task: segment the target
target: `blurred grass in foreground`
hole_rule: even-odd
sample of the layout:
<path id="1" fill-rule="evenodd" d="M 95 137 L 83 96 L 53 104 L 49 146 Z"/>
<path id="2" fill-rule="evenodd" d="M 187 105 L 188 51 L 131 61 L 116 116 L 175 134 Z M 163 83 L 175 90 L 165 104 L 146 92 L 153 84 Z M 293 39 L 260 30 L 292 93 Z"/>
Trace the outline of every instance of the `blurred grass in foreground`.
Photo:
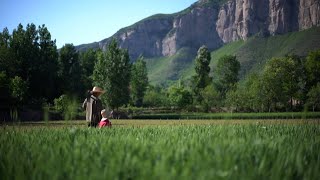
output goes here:
<path id="1" fill-rule="evenodd" d="M 125 124 L 133 121 L 113 120 L 114 127 L 102 129 L 83 128 L 85 123 L 77 121 L 74 126 L 58 126 L 62 128 L 50 128 L 42 126 L 33 129 L 23 125 L 17 126 L 0 126 L 0 179 L 7 179 L 218 179 L 317 179 L 320 175 L 320 128 L 318 120 L 296 121 L 302 123 L 294 124 L 257 122 L 244 124 L 220 124 L 192 125 L 188 124 L 173 126 L 169 124 L 162 126 L 158 125 L 141 128 L 129 125 L 122 127 L 121 123 Z M 231 122 L 234 120 L 227 120 L 222 122 Z M 275 120 L 268 122 L 279 122 Z"/>

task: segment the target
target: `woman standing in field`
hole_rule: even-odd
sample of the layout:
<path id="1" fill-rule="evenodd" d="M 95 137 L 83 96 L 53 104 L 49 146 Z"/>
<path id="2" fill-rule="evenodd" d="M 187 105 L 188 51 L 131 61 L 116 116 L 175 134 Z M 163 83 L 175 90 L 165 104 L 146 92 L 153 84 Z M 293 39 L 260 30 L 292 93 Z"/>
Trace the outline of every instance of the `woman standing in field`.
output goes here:
<path id="1" fill-rule="evenodd" d="M 102 118 L 100 113 L 103 108 L 102 107 L 102 103 L 100 99 L 99 100 L 99 96 L 103 94 L 105 91 L 98 87 L 93 87 L 92 91 L 89 91 L 87 97 L 84 101 L 82 106 L 86 111 L 86 120 L 88 124 L 88 127 L 96 127 Z"/>

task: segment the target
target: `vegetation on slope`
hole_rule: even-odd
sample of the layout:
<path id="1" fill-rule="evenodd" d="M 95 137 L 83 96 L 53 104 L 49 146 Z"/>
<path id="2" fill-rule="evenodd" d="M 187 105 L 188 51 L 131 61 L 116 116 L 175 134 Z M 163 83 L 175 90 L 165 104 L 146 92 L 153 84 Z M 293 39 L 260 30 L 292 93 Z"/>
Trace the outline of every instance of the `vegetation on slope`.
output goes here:
<path id="1" fill-rule="evenodd" d="M 210 65 L 212 71 L 214 71 L 217 61 L 220 58 L 224 55 L 235 55 L 241 64 L 240 77 L 243 78 L 248 73 L 252 71 L 257 71 L 257 72 L 263 68 L 267 60 L 273 57 L 281 57 L 287 54 L 293 54 L 301 56 L 306 56 L 311 51 L 320 49 L 320 28 L 318 27 L 302 31 L 289 33 L 285 35 L 280 35 L 268 37 L 253 36 L 246 41 L 241 40 L 227 44 L 211 53 L 212 60 Z M 193 74 L 194 76 L 194 67 L 193 60 L 195 57 L 194 53 L 188 52 L 186 48 L 182 49 L 176 55 L 169 57 L 165 57 L 147 60 L 149 77 L 151 84 L 170 84 L 171 81 L 175 81 L 180 79 L 185 80 L 190 79 Z M 186 59 L 182 60 L 184 56 Z"/>
<path id="2" fill-rule="evenodd" d="M 171 81 L 175 81 L 182 77 L 185 73 L 186 75 L 186 70 L 192 71 L 193 70 L 189 67 L 193 67 L 193 58 L 195 57 L 190 49 L 186 48 L 181 48 L 175 55 L 168 57 L 163 57 L 150 59 L 146 59 L 149 78 L 151 84 L 156 85 L 166 85 L 170 84 Z"/>
<path id="3" fill-rule="evenodd" d="M 214 68 L 218 59 L 224 55 L 228 54 L 232 55 L 236 55 L 241 64 L 240 77 L 244 77 L 246 74 L 252 70 L 257 72 L 263 68 L 267 60 L 273 57 L 280 57 L 284 56 L 288 54 L 294 54 L 300 56 L 306 56 L 308 52 L 320 49 L 320 28 L 318 27 L 316 28 L 312 28 L 308 30 L 298 32 L 294 32 L 283 35 L 272 36 L 268 37 L 264 37 L 254 36 L 245 41 L 240 40 L 240 41 L 230 43 L 216 50 L 211 53 L 212 57 L 211 66 L 214 70 Z"/>

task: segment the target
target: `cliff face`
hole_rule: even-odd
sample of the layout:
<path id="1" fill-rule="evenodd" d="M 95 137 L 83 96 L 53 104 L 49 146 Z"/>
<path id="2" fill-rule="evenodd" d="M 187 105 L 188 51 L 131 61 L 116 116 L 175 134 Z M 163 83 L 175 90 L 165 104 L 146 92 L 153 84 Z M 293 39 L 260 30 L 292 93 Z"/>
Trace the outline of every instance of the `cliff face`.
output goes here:
<path id="1" fill-rule="evenodd" d="M 173 23 L 173 19 L 170 17 L 161 17 L 159 18 L 153 18 L 155 19 L 150 18 L 149 20 L 142 21 L 138 23 L 132 27 L 126 28 L 119 31 L 114 35 L 113 34 L 112 38 L 116 38 L 121 48 L 127 48 L 129 51 L 131 57 L 136 58 L 140 55 L 144 55 L 146 57 L 162 56 L 162 41 L 170 30 L 172 29 Z M 107 38 L 109 39 L 104 40 L 99 43 L 100 48 L 105 49 L 111 38 Z"/>
<path id="2" fill-rule="evenodd" d="M 214 22 L 216 22 L 218 12 L 215 8 L 211 7 L 195 7 L 188 13 L 182 16 L 175 18 L 173 22 L 173 27 L 171 30 L 162 41 L 162 55 L 169 56 L 175 54 L 180 48 L 184 47 L 188 47 L 193 49 L 197 49 L 204 44 L 210 49 L 214 49 L 220 47 L 222 43 L 220 39 L 216 30 L 216 26 Z"/>
<path id="3" fill-rule="evenodd" d="M 268 0 L 234 0 L 228 2 L 221 7 L 218 15 L 218 19 L 216 23 L 217 25 L 217 31 L 221 40 L 225 43 L 241 39 L 246 39 L 250 36 L 257 33 L 262 29 L 266 29 L 266 25 L 264 19 L 267 19 L 269 17 L 269 13 L 265 7 L 268 5 Z"/>
<path id="4" fill-rule="evenodd" d="M 200 0 L 182 12 L 170 15 L 155 15 L 139 22 L 129 27 L 122 29 L 110 38 L 108 38 L 99 42 L 99 47 L 104 49 L 113 36 L 118 40 L 120 47 L 129 49 L 130 57 L 133 60 L 142 54 L 146 57 L 170 56 L 176 53 L 180 48 L 185 47 L 196 50 L 201 46 L 205 45 L 211 50 L 216 49 L 226 43 L 241 39 L 245 40 L 249 37 L 258 33 L 264 36 L 283 34 L 293 31 L 297 31 L 306 29 L 320 25 L 320 0 L 230 0 L 221 5 L 214 3 L 210 0 Z"/>
<path id="5" fill-rule="evenodd" d="M 223 5 L 220 9 L 217 22 L 217 31 L 220 37 L 223 41 L 225 43 L 241 39 L 245 39 L 257 33 L 261 33 L 269 35 L 284 34 L 289 32 L 307 29 L 313 26 L 320 26 L 320 0 L 232 0 Z"/>
<path id="6" fill-rule="evenodd" d="M 300 30 L 307 29 L 313 26 L 319 26 L 320 24 L 320 0 L 300 0 L 298 6 L 299 4 L 299 11 L 298 15 L 299 23 L 299 28 Z"/>

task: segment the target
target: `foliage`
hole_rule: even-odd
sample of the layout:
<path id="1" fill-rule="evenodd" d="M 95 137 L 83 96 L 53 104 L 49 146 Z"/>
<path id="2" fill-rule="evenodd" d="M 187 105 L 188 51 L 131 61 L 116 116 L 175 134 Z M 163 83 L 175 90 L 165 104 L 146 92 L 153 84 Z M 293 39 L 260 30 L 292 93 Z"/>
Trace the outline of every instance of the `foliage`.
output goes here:
<path id="1" fill-rule="evenodd" d="M 240 69 L 240 63 L 237 59 L 236 56 L 229 55 L 225 55 L 220 58 L 217 63 L 217 66 L 214 72 L 215 82 L 215 86 L 221 95 L 222 98 L 225 98 L 227 92 L 233 88 L 238 81 L 238 73 Z"/>
<path id="2" fill-rule="evenodd" d="M 320 27 L 316 27 L 305 30 L 296 32 L 292 32 L 282 35 L 278 35 L 266 37 L 259 35 L 252 36 L 246 41 L 242 40 L 231 42 L 211 52 L 210 69 L 215 71 L 218 59 L 225 55 L 234 55 L 241 64 L 241 68 L 239 71 L 239 79 L 243 80 L 250 72 L 259 73 L 262 71 L 267 60 L 271 59 L 273 57 L 283 57 L 287 54 L 293 54 L 304 57 L 310 51 L 314 51 L 320 48 L 320 36 L 317 35 L 320 33 Z M 150 59 L 146 59 L 148 70 L 148 74 L 151 85 L 166 85 L 172 81 L 191 79 L 191 77 L 195 75 L 194 66 L 194 62 L 193 62 L 195 55 L 194 51 L 184 47 L 177 51 L 177 53 L 171 56 L 165 57 L 161 57 Z"/>
<path id="3" fill-rule="evenodd" d="M 258 112 L 256 111 L 263 112 L 265 109 L 266 104 L 265 100 L 264 91 L 262 91 L 263 87 L 262 76 L 256 73 L 253 73 L 248 75 L 244 82 L 245 83 L 240 84 L 237 86 L 237 90 L 239 94 L 238 98 L 239 110 L 247 112 L 254 111 Z M 228 102 L 232 101 L 232 99 L 227 99 Z"/>
<path id="4" fill-rule="evenodd" d="M 274 58 L 267 62 L 263 74 L 263 92 L 270 111 L 271 109 L 275 110 L 277 102 L 283 106 L 287 106 L 288 102 L 292 101 L 297 91 L 298 91 L 299 75 L 301 75 L 301 72 L 299 72 L 299 65 L 294 57 L 289 56 L 282 58 Z"/>
<path id="5" fill-rule="evenodd" d="M 8 127 L 0 129 L 0 154 L 6 154 L 0 157 L 0 173 L 1 179 L 45 179 L 49 177 L 53 179 L 80 179 L 84 177 L 91 179 L 240 179 L 259 179 L 264 176 L 273 179 L 318 179 L 320 166 L 319 157 L 319 149 L 320 145 L 319 138 L 320 129 L 318 125 L 303 124 L 302 126 L 279 124 L 272 125 L 256 123 L 250 125 L 246 124 L 198 126 L 193 125 L 177 126 L 157 126 L 141 128 L 109 128 L 105 129 L 71 128 L 30 128 Z"/>
<path id="6" fill-rule="evenodd" d="M 12 79 L 11 80 L 9 87 L 10 87 L 11 95 L 14 98 L 19 102 L 22 103 L 26 98 L 26 97 L 28 90 L 28 84 L 25 80 L 24 82 L 21 77 L 17 76 Z"/>
<path id="7" fill-rule="evenodd" d="M 254 73 L 249 75 L 240 83 L 227 93 L 226 100 L 226 105 L 237 111 L 274 111 L 278 109 L 294 110 L 294 102 L 296 106 L 303 101 L 305 78 L 302 61 L 298 56 L 288 55 L 281 58 L 274 58 L 268 61 L 261 75 Z"/>
<path id="8" fill-rule="evenodd" d="M 21 67 L 21 62 L 16 59 L 14 50 L 11 46 L 10 44 L 12 43 L 12 34 L 11 36 L 7 28 L 4 28 L 2 32 L 0 32 L 0 71 L 2 71 L 6 73 L 6 76 L 10 77 L 10 78 L 15 76 L 20 70 L 19 68 Z"/>
<path id="9" fill-rule="evenodd" d="M 211 108 L 215 108 L 219 107 L 221 101 L 219 92 L 217 91 L 213 85 L 214 84 L 209 84 L 201 93 L 203 94 L 201 95 L 203 98 L 203 107 L 205 112 L 208 112 Z"/>
<path id="10" fill-rule="evenodd" d="M 172 81 L 176 81 L 180 79 L 184 80 L 190 78 L 194 73 L 194 63 L 193 61 L 195 56 L 192 50 L 188 48 L 180 48 L 174 55 L 166 57 L 161 57 L 149 59 L 145 59 L 148 71 L 148 79 L 150 80 L 150 84 L 155 85 L 160 85 L 166 87 L 171 86 L 170 82 Z"/>
<path id="11" fill-rule="evenodd" d="M 146 66 L 151 83 L 163 86 L 154 88 L 150 87 L 146 90 L 142 87 L 139 91 L 137 86 L 146 87 L 144 83 L 146 79 L 136 77 L 136 64 L 131 68 L 127 51 L 119 48 L 115 41 L 108 45 L 112 47 L 106 52 L 89 50 L 80 54 L 75 49 L 72 44 L 67 44 L 58 51 L 55 42 L 45 25 L 39 26 L 28 24 L 25 28 L 20 24 L 10 33 L 6 27 L 0 34 L 0 94 L 1 105 L 10 108 L 15 103 L 21 105 L 41 107 L 43 103 L 48 104 L 63 93 L 80 97 L 85 91 L 95 85 L 101 86 L 107 92 L 101 99 L 107 104 L 115 108 L 127 104 L 130 98 L 130 92 L 137 106 L 142 105 L 150 107 L 168 107 L 170 103 L 169 96 L 171 92 L 167 88 L 181 78 L 185 89 L 192 89 L 196 98 L 193 102 L 194 109 L 201 107 L 203 111 L 218 110 L 229 108 L 240 112 L 291 111 L 297 111 L 302 109 L 304 105 L 318 109 L 316 99 L 316 88 L 319 81 L 319 50 L 311 52 L 305 59 L 306 51 L 320 49 L 318 36 L 320 28 L 314 28 L 304 31 L 291 33 L 284 35 L 265 38 L 259 34 L 244 41 L 230 43 L 211 53 L 211 60 L 205 47 L 199 49 L 196 63 L 193 64 L 194 50 L 187 48 L 179 49 L 177 53 L 169 57 L 146 59 Z M 220 60 L 226 57 L 241 62 L 241 70 L 236 62 L 232 65 L 231 61 L 226 61 L 224 65 Z M 164 14 L 150 18 L 166 18 Z M 211 87 L 211 75 L 216 83 Z M 258 72 L 253 76 L 247 74 L 252 72 Z M 201 1 L 205 3 L 218 1 Z M 232 56 L 223 56 L 230 53 Z M 214 70 L 209 75 L 210 69 Z M 298 55 L 286 55 L 294 53 Z M 144 103 L 140 97 L 144 97 Z M 239 76 L 242 81 L 238 82 Z M 140 71 L 146 74 L 145 70 Z M 240 72 L 240 76 L 235 75 Z"/>
<path id="12" fill-rule="evenodd" d="M 191 92 L 190 92 L 181 85 L 180 84 L 178 85 L 174 85 L 171 87 L 170 87 L 168 91 L 169 97 L 168 96 L 170 103 L 171 101 L 171 105 L 176 106 L 180 108 L 184 108 L 191 105 L 192 103 L 192 96 Z"/>
<path id="13" fill-rule="evenodd" d="M 141 55 L 138 59 L 132 66 L 131 77 L 132 75 L 131 82 L 131 92 L 133 101 L 135 105 L 135 106 L 140 107 L 143 105 L 143 100 L 148 84 L 148 75 L 146 66 L 146 62 L 144 61 L 142 56 Z"/>
<path id="14" fill-rule="evenodd" d="M 242 40 L 230 43 L 216 50 L 211 53 L 212 57 L 211 66 L 214 70 L 215 69 L 217 61 L 219 58 L 227 54 L 235 55 L 241 64 L 241 68 L 239 72 L 240 79 L 245 78 L 248 73 L 253 72 L 258 73 L 262 71 L 264 67 L 266 62 L 270 59 L 274 57 L 283 57 L 289 54 L 294 54 L 300 56 L 306 56 L 310 51 L 314 51 L 320 48 L 320 39 L 318 35 L 320 32 L 320 27 L 315 27 L 307 30 L 297 32 L 293 32 L 282 35 L 277 35 L 273 36 L 265 37 L 259 35 L 251 36 L 248 40 L 244 41 Z"/>
<path id="15" fill-rule="evenodd" d="M 234 88 L 230 90 L 226 93 L 226 96 L 225 105 L 231 109 L 231 111 L 236 110 L 236 111 L 241 107 L 243 106 L 242 101 L 243 103 L 246 99 L 246 97 L 244 93 L 244 92 L 237 88 Z"/>
<path id="16" fill-rule="evenodd" d="M 123 49 L 120 49 L 115 39 L 114 38 L 108 46 L 107 51 L 98 54 L 98 60 L 94 68 L 93 78 L 94 84 L 98 86 L 103 88 L 106 92 L 102 97 L 102 101 L 113 109 L 117 108 L 128 103 L 130 98 L 129 87 L 130 80 L 131 74 L 131 66 L 128 51 Z"/>
<path id="17" fill-rule="evenodd" d="M 316 50 L 318 51 L 313 51 L 309 52 L 308 56 L 306 58 L 305 67 L 307 74 L 307 86 L 309 86 L 309 88 L 316 84 L 320 82 L 320 50 Z"/>
<path id="18" fill-rule="evenodd" d="M 320 108 L 320 83 L 317 83 L 317 85 L 313 86 L 309 92 L 308 91 L 307 97 L 308 95 L 307 105 L 312 106 L 312 110 L 315 111 L 315 110 Z"/>
<path id="19" fill-rule="evenodd" d="M 0 74 L 0 97 L 3 103 L 4 102 L 5 104 L 4 100 L 10 98 L 9 87 L 10 82 L 5 72 L 1 71 Z"/>
<path id="20" fill-rule="evenodd" d="M 69 96 L 65 94 L 63 94 L 58 98 L 54 99 L 54 106 L 55 110 L 63 114 L 65 120 L 70 120 L 75 119 L 78 109 L 78 103 L 76 99 L 76 98 Z"/>
<path id="21" fill-rule="evenodd" d="M 151 85 L 149 85 L 146 91 L 146 93 L 144 97 L 144 106 L 149 107 L 162 107 L 169 106 L 169 100 L 168 98 L 165 90 L 158 86 L 155 87 Z"/>
<path id="22" fill-rule="evenodd" d="M 58 98 L 54 99 L 54 104 L 55 110 L 62 113 L 66 111 L 67 110 L 67 106 L 69 99 L 70 98 L 66 95 L 64 94 L 62 95 Z"/>
<path id="23" fill-rule="evenodd" d="M 83 83 L 83 87 L 86 89 L 90 89 L 91 88 L 93 83 L 92 80 L 92 76 L 95 64 L 97 61 L 97 53 L 101 51 L 100 50 L 96 50 L 90 49 L 86 51 L 79 54 L 79 58 L 81 67 L 82 67 L 82 71 L 81 78 Z"/>
<path id="24" fill-rule="evenodd" d="M 31 101 L 37 101 L 40 99 L 46 98 L 50 101 L 59 93 L 57 73 L 58 63 L 57 58 L 58 54 L 57 49 L 55 44 L 55 40 L 51 40 L 51 36 L 50 33 L 44 25 L 37 27 L 33 24 L 27 24 L 25 29 L 20 23 L 17 28 L 13 30 L 11 35 L 6 27 L 0 34 L 0 71 L 4 71 L 9 79 L 13 79 L 16 77 L 20 77 L 22 81 L 26 81 L 28 85 L 27 91 L 26 93 Z M 39 84 L 41 84 L 42 88 L 39 88 Z"/>
<path id="25" fill-rule="evenodd" d="M 73 44 L 66 44 L 61 48 L 60 53 L 59 59 L 60 71 L 60 76 L 62 80 L 64 88 L 64 93 L 70 94 L 78 96 L 84 92 L 85 91 L 81 83 L 81 79 L 82 69 L 80 65 L 79 54 L 76 50 Z"/>
<path id="26" fill-rule="evenodd" d="M 37 81 L 31 81 L 32 85 L 30 85 L 30 90 L 34 93 L 38 93 L 42 96 L 50 101 L 52 100 L 60 94 L 62 90 L 60 90 L 60 80 L 58 77 L 59 65 L 57 49 L 56 45 L 56 41 L 51 39 L 51 35 L 48 29 L 43 25 L 38 27 L 39 39 L 39 49 L 40 47 L 39 58 L 36 67 L 38 67 L 36 77 L 38 78 Z M 39 83 L 43 85 L 43 89 L 38 87 Z"/>
<path id="27" fill-rule="evenodd" d="M 196 59 L 195 60 L 195 69 L 196 75 L 192 77 L 194 78 L 192 80 L 194 84 L 192 88 L 196 101 L 197 101 L 201 104 L 203 100 L 203 98 L 201 95 L 201 91 L 207 86 L 211 83 L 212 79 L 209 77 L 210 69 L 209 65 L 211 60 L 211 57 L 207 47 L 205 46 L 203 46 L 199 48 Z"/>

